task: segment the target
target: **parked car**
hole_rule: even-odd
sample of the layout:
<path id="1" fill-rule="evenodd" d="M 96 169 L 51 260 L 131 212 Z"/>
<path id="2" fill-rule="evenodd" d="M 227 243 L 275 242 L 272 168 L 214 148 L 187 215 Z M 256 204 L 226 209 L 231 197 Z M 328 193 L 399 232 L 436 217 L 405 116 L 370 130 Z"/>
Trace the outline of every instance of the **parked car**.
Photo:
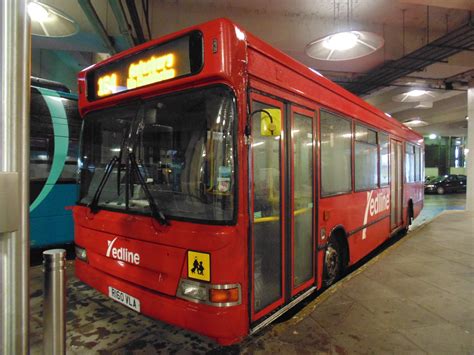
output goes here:
<path id="1" fill-rule="evenodd" d="M 436 178 L 425 183 L 425 193 L 433 193 L 442 194 L 452 192 L 466 191 L 466 182 L 467 180 L 465 175 L 457 175 L 451 174 L 449 175 L 439 176 Z"/>
<path id="2" fill-rule="evenodd" d="M 439 176 L 426 176 L 425 179 L 425 185 L 431 181 L 437 178 Z"/>

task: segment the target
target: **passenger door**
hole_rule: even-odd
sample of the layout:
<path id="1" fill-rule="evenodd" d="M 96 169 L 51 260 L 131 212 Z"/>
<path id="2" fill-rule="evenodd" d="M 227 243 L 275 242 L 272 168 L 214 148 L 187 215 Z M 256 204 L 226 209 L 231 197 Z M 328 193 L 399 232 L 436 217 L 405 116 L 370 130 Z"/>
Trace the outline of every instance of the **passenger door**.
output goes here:
<path id="1" fill-rule="evenodd" d="M 398 228 L 402 223 L 402 215 L 403 187 L 403 168 L 402 159 L 403 155 L 402 148 L 402 143 L 398 141 L 391 139 L 390 154 L 390 158 L 391 180 L 390 184 L 391 188 L 391 230 Z"/>
<path id="2" fill-rule="evenodd" d="M 280 101 L 253 93 L 252 97 L 251 134 L 250 194 L 251 208 L 251 297 L 251 322 L 257 321 L 266 317 L 277 308 L 289 302 L 292 297 L 314 284 L 315 278 L 314 242 L 315 220 L 315 178 L 314 174 L 315 148 L 315 135 L 314 112 L 301 108 L 296 108 Z"/>
<path id="3" fill-rule="evenodd" d="M 284 303 L 284 289 L 285 285 L 284 270 L 285 261 L 284 257 L 285 245 L 285 180 L 284 149 L 284 131 L 283 126 L 285 118 L 284 106 L 282 102 L 261 95 L 253 94 L 252 98 L 251 133 L 251 164 L 250 179 L 251 227 L 251 258 L 252 278 L 251 282 L 252 294 L 251 304 L 252 308 L 251 321 L 259 319 Z"/>

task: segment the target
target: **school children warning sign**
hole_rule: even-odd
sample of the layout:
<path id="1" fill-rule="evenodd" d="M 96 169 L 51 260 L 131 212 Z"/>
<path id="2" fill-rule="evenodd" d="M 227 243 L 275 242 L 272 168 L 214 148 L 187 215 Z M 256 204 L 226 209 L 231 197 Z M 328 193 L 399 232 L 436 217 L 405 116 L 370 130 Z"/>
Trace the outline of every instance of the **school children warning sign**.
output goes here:
<path id="1" fill-rule="evenodd" d="M 190 278 L 205 281 L 210 281 L 210 254 L 192 251 L 188 251 L 188 278 Z"/>

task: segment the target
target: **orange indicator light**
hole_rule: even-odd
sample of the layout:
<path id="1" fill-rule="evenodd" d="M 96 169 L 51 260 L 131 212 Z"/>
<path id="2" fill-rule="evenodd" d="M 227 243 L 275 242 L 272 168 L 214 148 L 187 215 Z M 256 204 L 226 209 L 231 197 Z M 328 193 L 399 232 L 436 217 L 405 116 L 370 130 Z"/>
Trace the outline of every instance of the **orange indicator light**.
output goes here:
<path id="1" fill-rule="evenodd" d="M 211 302 L 216 303 L 223 303 L 238 302 L 239 300 L 239 289 L 237 288 L 232 288 L 230 289 L 210 289 L 210 292 L 209 297 Z"/>

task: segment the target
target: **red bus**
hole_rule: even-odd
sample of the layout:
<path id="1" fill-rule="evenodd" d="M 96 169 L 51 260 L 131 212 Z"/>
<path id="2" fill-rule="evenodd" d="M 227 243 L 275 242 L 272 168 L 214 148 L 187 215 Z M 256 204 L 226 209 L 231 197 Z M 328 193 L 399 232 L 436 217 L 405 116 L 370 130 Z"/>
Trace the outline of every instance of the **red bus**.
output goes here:
<path id="1" fill-rule="evenodd" d="M 264 326 L 313 292 L 335 282 L 346 268 L 358 261 L 397 232 L 405 230 L 423 206 L 423 138 L 382 112 L 225 19 L 218 19 L 149 42 L 114 56 L 79 73 L 79 108 L 84 121 L 80 162 L 80 200 L 74 209 L 77 277 L 106 295 L 138 312 L 210 337 L 222 344 L 233 344 Z"/>

